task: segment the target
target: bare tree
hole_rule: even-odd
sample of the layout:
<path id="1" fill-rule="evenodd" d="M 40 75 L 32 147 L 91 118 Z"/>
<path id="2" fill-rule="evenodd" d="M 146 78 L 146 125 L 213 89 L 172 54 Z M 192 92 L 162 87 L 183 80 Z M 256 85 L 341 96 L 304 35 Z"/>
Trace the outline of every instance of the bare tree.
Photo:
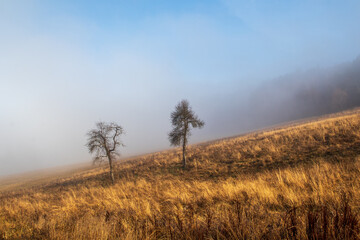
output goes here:
<path id="1" fill-rule="evenodd" d="M 87 146 L 90 153 L 95 153 L 94 159 L 94 163 L 101 161 L 107 158 L 109 162 L 110 170 L 110 178 L 114 184 L 113 162 L 117 154 L 119 156 L 118 147 L 124 146 L 120 139 L 120 135 L 124 133 L 124 131 L 122 127 L 115 123 L 111 123 L 97 122 L 96 125 L 96 129 L 92 129 L 87 133 L 88 139 L 86 146 Z"/>
<path id="2" fill-rule="evenodd" d="M 191 134 L 190 129 L 191 127 L 196 128 L 201 128 L 204 126 L 204 122 L 198 118 L 192 110 L 187 100 L 183 100 L 175 107 L 175 111 L 171 113 L 171 118 L 173 129 L 168 135 L 171 145 L 176 146 L 180 146 L 182 143 L 183 157 L 183 167 L 186 168 L 186 146 L 188 142 L 188 139 Z"/>

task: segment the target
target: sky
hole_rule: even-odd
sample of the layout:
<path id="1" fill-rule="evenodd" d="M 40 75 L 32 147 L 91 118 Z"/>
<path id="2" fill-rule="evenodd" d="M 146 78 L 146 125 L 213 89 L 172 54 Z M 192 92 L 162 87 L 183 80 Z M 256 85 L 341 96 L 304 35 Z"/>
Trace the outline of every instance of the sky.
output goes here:
<path id="1" fill-rule="evenodd" d="M 72 1 L 0 0 L 0 176 L 38 169 L 92 161 L 86 147 L 86 134 L 98 121 L 115 122 L 124 127 L 126 133 L 123 137 L 125 147 L 120 150 L 124 157 L 171 148 L 167 136 L 171 129 L 170 114 L 181 99 L 188 99 L 193 109 L 206 124 L 203 129 L 194 131 L 189 143 L 194 143 L 238 134 L 252 128 L 250 123 L 236 122 L 234 109 L 243 109 L 252 90 L 261 84 L 279 76 L 295 71 L 330 66 L 355 59 L 360 53 L 360 0 L 277 0 L 271 1 L 249 0 L 194 0 L 172 1 L 161 0 L 149 1 L 136 0 L 126 1 Z"/>

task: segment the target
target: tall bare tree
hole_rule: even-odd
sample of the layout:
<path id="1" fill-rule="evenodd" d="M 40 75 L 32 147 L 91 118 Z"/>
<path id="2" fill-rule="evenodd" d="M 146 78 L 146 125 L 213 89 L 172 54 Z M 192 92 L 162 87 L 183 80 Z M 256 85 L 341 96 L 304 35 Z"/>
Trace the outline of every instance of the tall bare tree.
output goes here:
<path id="1" fill-rule="evenodd" d="M 124 133 L 124 131 L 122 127 L 115 123 L 111 123 L 98 122 L 96 125 L 96 129 L 92 129 L 87 133 L 88 139 L 86 146 L 87 146 L 90 153 L 95 153 L 94 159 L 94 163 L 105 160 L 103 159 L 108 159 L 109 164 L 110 168 L 110 177 L 113 184 L 114 182 L 113 163 L 115 158 L 119 153 L 118 149 L 120 146 L 124 146 L 120 139 L 120 135 Z"/>
<path id="2" fill-rule="evenodd" d="M 191 135 L 190 128 L 202 128 L 205 123 L 197 117 L 190 106 L 188 100 L 183 100 L 176 105 L 175 110 L 171 114 L 171 121 L 173 126 L 173 130 L 168 135 L 170 143 L 174 146 L 178 146 L 182 145 L 183 157 L 183 167 L 186 168 L 186 144 L 187 146 L 189 136 Z"/>

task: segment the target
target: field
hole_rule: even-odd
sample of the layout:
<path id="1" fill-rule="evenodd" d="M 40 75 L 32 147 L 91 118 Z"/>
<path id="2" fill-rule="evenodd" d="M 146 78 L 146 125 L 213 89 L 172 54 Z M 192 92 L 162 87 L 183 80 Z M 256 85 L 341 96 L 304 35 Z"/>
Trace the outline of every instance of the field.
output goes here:
<path id="1" fill-rule="evenodd" d="M 17 181 L 4 180 L 0 181 L 0 239 L 360 239 L 360 109 L 251 133 L 245 135 L 189 146 L 188 153 L 189 160 L 188 169 L 182 170 L 179 149 L 170 150 L 141 156 L 116 164 L 116 182 L 113 186 L 109 179 L 107 166 L 89 167 L 51 177 L 40 178 L 33 180 L 29 177 Z"/>

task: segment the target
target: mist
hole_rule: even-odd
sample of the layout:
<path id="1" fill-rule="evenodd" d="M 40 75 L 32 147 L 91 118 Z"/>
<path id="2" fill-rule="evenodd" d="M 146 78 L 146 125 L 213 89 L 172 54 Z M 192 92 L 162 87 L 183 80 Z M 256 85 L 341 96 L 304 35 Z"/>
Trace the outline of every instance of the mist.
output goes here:
<path id="1" fill-rule="evenodd" d="M 342 111 L 355 108 L 360 106 L 360 55 L 355 60 L 323 68 L 317 68 L 289 73 L 267 81 L 252 89 L 246 99 L 242 99 L 247 103 L 240 105 L 235 103 L 239 100 L 234 97 L 233 104 L 227 104 L 233 108 L 226 109 L 226 112 L 235 114 L 227 119 L 234 119 L 227 123 L 228 129 L 236 129 L 237 126 L 239 132 L 250 131 L 296 120 L 304 119 Z"/>
<path id="2" fill-rule="evenodd" d="M 94 127 L 97 121 L 116 122 L 122 126 L 126 133 L 123 137 L 125 147 L 121 149 L 121 158 L 171 148 L 166 134 L 171 130 L 170 113 L 181 99 L 188 99 L 193 109 L 206 124 L 202 130 L 194 130 L 189 143 L 195 143 L 238 134 L 281 122 L 338 111 L 359 105 L 359 59 L 355 60 L 360 52 L 360 32 L 358 28 L 360 5 L 359 1 L 349 1 L 340 3 L 320 1 L 301 1 L 289 3 L 264 4 L 259 1 L 184 1 L 181 5 L 165 1 L 149 4 L 145 2 L 129 3 L 81 1 L 44 2 L 36 1 L 1 1 L 0 6 L 0 171 L 0 176 L 38 169 L 87 162 L 91 164 L 91 158 L 85 146 L 87 132 Z"/>

